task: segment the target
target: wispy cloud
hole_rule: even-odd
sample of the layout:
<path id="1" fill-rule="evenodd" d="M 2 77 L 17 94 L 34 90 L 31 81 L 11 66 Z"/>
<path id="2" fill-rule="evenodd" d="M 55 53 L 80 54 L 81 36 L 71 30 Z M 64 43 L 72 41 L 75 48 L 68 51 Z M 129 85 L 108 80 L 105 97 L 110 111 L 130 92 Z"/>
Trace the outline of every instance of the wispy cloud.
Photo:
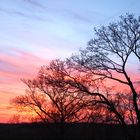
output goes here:
<path id="1" fill-rule="evenodd" d="M 35 77 L 37 73 L 41 66 L 47 63 L 48 61 L 37 56 L 31 53 L 23 51 L 16 49 L 11 49 L 11 55 L 9 52 L 8 54 L 3 52 L 0 53 L 0 107 L 1 105 L 0 112 L 0 121 L 2 121 L 9 119 L 5 116 L 10 116 L 8 112 L 5 111 L 7 110 L 6 108 L 9 104 L 10 99 L 20 94 L 23 94 L 25 90 L 25 86 L 24 85 L 21 81 L 20 79 L 22 78 L 29 79 Z"/>
<path id="2" fill-rule="evenodd" d="M 41 21 L 45 22 L 43 21 L 49 21 L 51 20 L 45 17 L 41 16 L 40 16 L 33 14 L 31 14 L 20 11 L 13 9 L 8 9 L 4 8 L 6 9 L 0 7 L 0 12 L 1 12 L 11 15 L 17 15 L 23 17 L 32 19 Z"/>
<path id="3" fill-rule="evenodd" d="M 86 16 L 82 14 L 82 13 L 75 12 L 69 9 L 65 9 L 64 11 L 68 16 L 69 14 L 69 17 L 73 18 L 73 19 L 81 21 L 79 22 L 92 23 L 92 18 L 88 16 L 87 16 L 89 13 L 87 13 L 87 15 Z"/>
<path id="4" fill-rule="evenodd" d="M 16 49 L 12 49 L 11 51 L 11 55 L 5 53 L 1 53 L 0 56 L 0 60 L 1 64 L 0 67 L 1 71 L 4 65 L 5 67 L 6 68 L 2 70 L 6 72 L 19 74 L 17 73 L 21 74 L 23 71 L 23 73 L 28 71 L 29 73 L 34 71 L 32 70 L 38 67 L 44 63 L 47 62 L 47 61 L 31 53 L 23 51 Z"/>
<path id="5" fill-rule="evenodd" d="M 29 4 L 41 9 L 46 10 L 47 10 L 47 7 L 44 5 L 40 3 L 38 2 L 40 1 L 32 0 L 22 0 Z"/>

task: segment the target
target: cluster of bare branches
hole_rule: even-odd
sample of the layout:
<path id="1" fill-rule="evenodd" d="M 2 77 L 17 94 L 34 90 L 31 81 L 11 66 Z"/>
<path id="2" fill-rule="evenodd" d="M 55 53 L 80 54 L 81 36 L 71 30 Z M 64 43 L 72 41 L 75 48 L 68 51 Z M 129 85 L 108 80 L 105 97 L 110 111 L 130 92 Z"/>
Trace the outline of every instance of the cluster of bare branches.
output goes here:
<path id="1" fill-rule="evenodd" d="M 83 94 L 79 94 L 79 92 L 72 89 L 67 83 L 68 79 L 68 75 L 70 75 L 70 71 L 65 69 L 65 64 L 58 60 L 54 60 L 56 61 L 53 61 L 47 66 L 42 67 L 39 72 L 37 78 L 32 80 L 21 80 L 28 86 L 28 90 L 26 90 L 26 94 L 17 97 L 12 100 L 12 104 L 17 107 L 18 107 L 18 105 L 21 112 L 23 108 L 26 108 L 30 110 L 35 112 L 40 119 L 44 122 L 58 122 L 62 123 L 69 122 L 77 122 L 82 121 L 85 117 L 86 113 L 84 113 L 85 108 L 90 105 L 90 100 L 87 100 L 87 96 Z"/>
<path id="2" fill-rule="evenodd" d="M 36 79 L 30 80 L 22 80 L 28 87 L 26 95 L 22 95 L 15 98 L 12 102 L 15 106 L 20 106 L 25 108 L 29 108 L 35 112 L 44 122 L 78 122 L 83 121 L 105 123 L 110 123 L 121 124 L 124 126 L 129 123 L 130 124 L 136 124 L 140 125 L 140 114 L 139 93 L 135 86 L 135 81 L 133 81 L 129 74 L 128 69 L 129 60 L 134 58 L 140 61 L 140 17 L 135 18 L 133 14 L 126 14 L 126 16 L 121 16 L 120 22 L 113 23 L 108 26 L 95 29 L 95 38 L 89 41 L 88 46 L 84 49 L 79 51 L 80 53 L 71 57 L 64 61 L 58 60 L 54 60 L 46 66 L 41 67 Z M 126 86 L 130 93 L 119 92 L 119 93 L 112 88 L 114 84 L 110 85 L 106 83 L 109 80 L 120 83 L 120 84 Z"/>

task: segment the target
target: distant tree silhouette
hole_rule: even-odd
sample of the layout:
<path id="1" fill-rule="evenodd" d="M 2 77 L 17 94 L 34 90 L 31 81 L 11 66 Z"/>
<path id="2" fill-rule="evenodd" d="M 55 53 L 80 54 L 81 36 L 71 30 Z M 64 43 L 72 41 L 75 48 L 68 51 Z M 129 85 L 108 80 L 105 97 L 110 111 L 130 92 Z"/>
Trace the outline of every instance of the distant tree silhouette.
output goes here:
<path id="1" fill-rule="evenodd" d="M 59 60 L 53 60 L 49 65 L 45 66 L 42 67 L 38 74 L 37 78 L 32 80 L 22 80 L 27 86 L 28 88 L 25 95 L 18 96 L 13 99 L 12 102 L 13 105 L 18 108 L 22 111 L 22 109 L 26 111 L 28 109 L 36 113 L 39 118 L 45 122 L 58 122 L 62 123 L 69 122 L 77 122 L 82 121 L 85 117 L 86 114 L 82 110 L 86 108 L 90 103 L 86 96 L 83 94 L 78 94 L 80 93 L 73 91 L 75 92 L 69 91 L 68 85 L 64 82 L 62 82 L 66 77 L 67 79 L 66 75 L 67 71 L 63 62 Z"/>
<path id="2" fill-rule="evenodd" d="M 85 73 L 90 76 L 93 77 L 92 81 L 99 81 L 99 80 L 103 82 L 107 80 L 111 80 L 119 83 L 126 86 L 130 89 L 130 94 L 128 96 L 132 97 L 130 102 L 128 103 L 131 107 L 132 110 L 127 110 L 130 115 L 131 112 L 131 120 L 135 115 L 136 119 L 136 123 L 140 126 L 140 114 L 139 103 L 138 92 L 135 87 L 135 84 L 129 74 L 128 69 L 129 60 L 134 58 L 140 61 L 140 17 L 136 18 L 131 14 L 126 14 L 126 16 L 121 16 L 119 22 L 112 23 L 105 27 L 106 26 L 104 26 L 99 29 L 95 29 L 95 38 L 90 40 L 88 43 L 88 45 L 85 49 L 81 50 L 80 49 L 80 54 L 72 56 L 71 58 L 67 60 L 68 65 L 69 65 L 78 71 L 82 73 Z M 124 119 L 124 117 L 119 110 L 120 109 L 116 109 L 116 105 L 104 94 L 104 92 L 96 92 L 90 88 L 92 87 L 85 84 L 81 83 L 76 87 L 80 90 L 90 95 L 95 96 L 99 96 L 97 97 L 101 100 L 97 100 L 102 104 L 106 104 L 110 109 L 112 111 L 116 114 L 121 122 L 125 124 Z M 111 85 L 106 85 L 109 86 Z"/>
<path id="3" fill-rule="evenodd" d="M 93 102 L 94 104 L 88 107 L 90 108 L 89 113 L 87 116 L 88 122 L 100 123 L 107 124 L 122 124 L 121 120 L 120 119 L 116 113 L 112 110 L 112 107 L 113 106 L 115 109 L 123 118 L 124 120 L 124 116 L 129 114 L 127 112 L 129 108 L 128 106 L 127 110 L 124 102 L 122 102 L 124 99 L 122 99 L 123 97 L 119 94 L 112 95 L 112 94 L 108 92 L 108 96 L 107 94 L 106 97 L 108 100 L 112 105 L 112 106 L 109 106 L 108 104 L 101 99 L 97 98 L 96 102 L 95 99 Z M 127 119 L 130 124 L 130 119 L 131 118 Z M 127 100 L 125 97 L 125 100 L 125 101 Z"/>
<path id="4" fill-rule="evenodd" d="M 120 106 L 117 104 L 120 103 L 120 99 L 119 101 L 119 103 L 115 97 L 115 91 L 114 93 L 112 89 L 109 89 L 102 84 L 102 79 L 98 78 L 82 72 L 80 78 L 80 74 L 78 73 L 79 78 L 71 77 L 71 79 L 65 81 L 66 83 L 70 85 L 72 90 L 75 91 L 77 91 L 82 94 L 89 95 L 90 101 L 88 118 L 91 118 L 91 117 L 95 119 L 94 121 L 102 123 L 109 123 L 110 120 L 110 123 L 121 124 L 126 127 L 126 123 L 124 117 L 120 111 Z M 88 120 L 90 121 L 92 119 Z M 101 121 L 96 121 L 99 120 Z M 111 92 L 113 93 L 110 93 Z"/>

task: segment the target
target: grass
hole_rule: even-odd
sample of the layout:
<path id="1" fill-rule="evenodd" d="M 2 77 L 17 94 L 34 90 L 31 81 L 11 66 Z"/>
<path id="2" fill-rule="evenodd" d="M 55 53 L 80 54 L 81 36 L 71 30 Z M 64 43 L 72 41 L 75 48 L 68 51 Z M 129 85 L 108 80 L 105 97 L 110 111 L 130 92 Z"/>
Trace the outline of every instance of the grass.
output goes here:
<path id="1" fill-rule="evenodd" d="M 62 125 L 60 124 L 54 124 L 48 123 L 50 124 L 35 123 L 31 123 L 33 124 L 0 124 L 0 140 L 129 140 L 127 139 L 132 140 L 132 136 L 131 138 L 129 138 L 129 134 L 131 137 L 132 135 L 135 140 L 139 140 L 140 138 L 139 129 L 135 126 L 128 126 L 127 130 L 127 134 L 125 133 L 126 131 L 121 126 L 117 125 L 105 125 L 101 124 L 83 123 L 71 123 Z"/>

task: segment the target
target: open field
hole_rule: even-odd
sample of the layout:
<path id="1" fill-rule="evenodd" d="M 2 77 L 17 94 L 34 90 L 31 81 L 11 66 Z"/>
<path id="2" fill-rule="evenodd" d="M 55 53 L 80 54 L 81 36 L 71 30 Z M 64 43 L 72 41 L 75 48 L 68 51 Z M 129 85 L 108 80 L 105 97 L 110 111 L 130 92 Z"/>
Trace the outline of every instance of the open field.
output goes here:
<path id="1" fill-rule="evenodd" d="M 119 126 L 111 125 L 91 124 L 82 123 L 74 124 L 66 124 L 62 126 L 63 125 L 57 124 L 38 124 L 34 123 L 36 124 L 0 124 L 0 140 L 45 140 L 45 139 L 48 140 L 126 140 L 126 136 L 127 137 L 130 139 L 135 138 L 137 140 L 139 140 L 140 138 L 139 130 L 137 129 L 135 128 L 137 127 L 128 126 L 127 130 L 128 132 L 126 133 L 125 129 L 124 129 Z M 133 136 L 131 138 L 127 135 Z"/>

